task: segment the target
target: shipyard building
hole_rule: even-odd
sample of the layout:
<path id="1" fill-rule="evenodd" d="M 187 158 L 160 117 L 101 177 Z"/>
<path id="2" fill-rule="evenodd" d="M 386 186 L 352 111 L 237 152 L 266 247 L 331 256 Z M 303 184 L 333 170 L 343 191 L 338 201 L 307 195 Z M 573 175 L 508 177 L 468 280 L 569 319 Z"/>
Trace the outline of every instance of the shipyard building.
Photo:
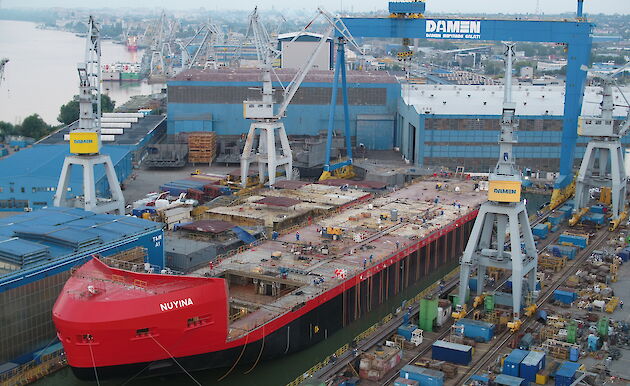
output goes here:
<path id="1" fill-rule="evenodd" d="M 43 139 L 32 146 L 23 148 L 10 156 L 0 159 L 0 168 L 3 172 L 0 176 L 0 211 L 21 211 L 26 208 L 37 209 L 47 206 L 51 206 L 64 160 L 69 153 L 68 133 L 79 122 L 76 122 Z M 101 152 L 110 156 L 120 183 L 131 175 L 134 166 L 142 158 L 146 145 L 164 136 L 166 129 L 166 117 L 159 115 L 150 115 L 136 120 L 136 122 L 120 123 L 116 126 L 129 126 L 110 129 L 113 134 L 104 135 Z M 100 166 L 96 168 L 95 174 L 97 194 L 107 196 L 109 191 L 104 169 Z M 81 170 L 76 167 L 71 176 L 69 191 L 78 195 L 82 194 L 83 187 Z"/>
<path id="2" fill-rule="evenodd" d="M 55 329 L 51 319 L 51 309 L 72 269 L 84 263 L 94 256 L 115 257 L 114 263 L 122 268 L 133 269 L 133 264 L 143 269 L 146 262 L 155 270 L 164 268 L 164 253 L 162 224 L 133 217 L 97 214 L 74 208 L 45 208 L 40 210 L 0 219 L 0 302 L 3 306 L 1 316 L 3 330 L 0 336 L 0 362 L 3 373 L 16 365 L 30 361 L 36 351 L 51 346 L 56 338 Z"/>
<path id="3" fill-rule="evenodd" d="M 496 158 L 499 153 L 498 136 L 502 109 L 503 85 L 403 85 L 397 110 L 395 142 L 405 158 L 418 165 L 446 166 L 453 169 L 463 165 L 467 171 L 486 172 L 496 164 Z M 515 146 L 515 154 L 518 164 L 522 167 L 547 171 L 559 171 L 564 102 L 564 86 L 544 86 L 518 85 L 513 88 L 512 96 L 516 103 L 516 113 L 520 120 L 517 134 L 518 142 Z M 599 115 L 601 98 L 598 87 L 586 87 L 582 115 Z M 589 137 L 579 137 L 575 153 L 574 163 L 577 168 L 583 156 Z M 619 124 L 625 117 L 625 109 L 617 106 L 614 112 Z M 615 89 L 614 99 L 616 104 L 624 105 L 621 94 Z M 630 140 L 626 137 L 622 142 L 627 144 Z"/>
<path id="4" fill-rule="evenodd" d="M 168 95 L 168 134 L 197 131 L 213 131 L 220 136 L 233 135 L 240 136 L 248 131 L 251 122 L 243 118 L 243 102 L 260 98 L 261 77 L 259 69 L 242 69 L 196 70 L 192 69 L 181 73 L 167 83 Z M 347 75 L 351 128 L 357 142 L 363 143 L 371 149 L 393 149 L 394 118 L 400 93 L 400 85 L 396 78 L 385 72 L 369 72 L 349 71 Z M 317 136 L 327 128 L 333 77 L 334 71 L 312 70 L 307 75 L 288 108 L 283 121 L 289 135 L 302 135 Z M 287 86 L 296 73 L 296 69 L 276 69 L 279 81 L 274 82 L 276 104 L 282 102 L 282 85 Z M 338 107 L 335 118 L 335 129 L 343 133 L 343 109 Z M 341 105 L 342 98 L 339 94 L 337 103 Z"/>

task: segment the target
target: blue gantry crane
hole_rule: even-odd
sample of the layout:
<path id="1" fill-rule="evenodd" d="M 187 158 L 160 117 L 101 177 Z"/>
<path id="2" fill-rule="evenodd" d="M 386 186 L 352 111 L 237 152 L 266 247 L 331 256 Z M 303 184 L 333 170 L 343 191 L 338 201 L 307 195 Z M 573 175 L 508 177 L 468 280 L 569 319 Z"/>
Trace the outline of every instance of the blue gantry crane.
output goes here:
<path id="1" fill-rule="evenodd" d="M 557 205 L 573 193 L 574 187 L 572 168 L 577 137 L 577 125 L 582 106 L 586 73 L 579 68 L 588 63 L 593 39 L 592 34 L 594 25 L 586 20 L 583 14 L 583 0 L 577 0 L 576 18 L 553 20 L 521 19 L 494 19 L 475 17 L 424 17 L 425 3 L 421 1 L 389 2 L 389 17 L 345 17 L 341 19 L 352 37 L 395 38 L 411 38 L 480 41 L 545 42 L 551 42 L 565 45 L 567 52 L 566 86 L 564 105 L 562 141 L 560 152 L 560 168 L 550 206 Z M 351 156 L 345 162 L 332 166 L 328 158 L 324 171 L 332 171 L 339 167 L 347 167 L 353 165 Z M 342 71 L 345 66 L 343 62 L 335 66 L 335 72 Z M 329 120 L 328 133 L 332 133 L 334 120 Z M 332 106 L 336 104 L 336 90 L 333 86 L 334 97 L 331 101 Z M 344 111 L 347 111 L 347 98 L 344 98 Z M 346 87 L 342 79 L 342 89 Z M 337 31 L 338 38 L 343 36 Z M 339 55 L 342 62 L 344 55 Z"/>

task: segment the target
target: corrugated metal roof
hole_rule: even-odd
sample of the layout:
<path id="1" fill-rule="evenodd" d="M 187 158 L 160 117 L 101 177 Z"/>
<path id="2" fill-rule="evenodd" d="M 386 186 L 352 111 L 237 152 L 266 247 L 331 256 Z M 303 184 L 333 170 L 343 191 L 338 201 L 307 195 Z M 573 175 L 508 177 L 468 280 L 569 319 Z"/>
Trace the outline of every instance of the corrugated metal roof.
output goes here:
<path id="1" fill-rule="evenodd" d="M 472 349 L 472 347 L 471 346 L 455 343 L 442 340 L 438 340 L 433 343 L 433 346 L 441 347 L 458 350 L 459 351 L 468 351 Z"/>
<path id="2" fill-rule="evenodd" d="M 521 363 L 525 365 L 531 366 L 535 366 L 536 365 L 545 357 L 545 353 L 536 351 L 530 351 L 528 355 L 523 359 Z"/>
<path id="3" fill-rule="evenodd" d="M 272 197 L 270 196 L 254 202 L 258 204 L 263 204 L 273 206 L 286 207 L 290 207 L 298 204 L 302 202 L 302 201 L 295 199 L 287 197 Z"/>
<path id="4" fill-rule="evenodd" d="M 514 386 L 519 386 L 523 383 L 524 379 L 522 378 L 512 376 L 504 374 L 500 374 L 495 377 L 495 381 L 494 382 L 501 385 Z"/>
<path id="5" fill-rule="evenodd" d="M 223 68 L 221 69 L 192 69 L 183 71 L 168 81 L 170 82 L 192 81 L 213 82 L 261 82 L 261 73 L 259 69 L 239 68 Z M 375 84 L 392 83 L 398 83 L 395 77 L 384 71 L 347 71 L 347 83 L 371 83 Z M 320 70 L 311 70 L 304 79 L 304 83 L 332 83 L 333 79 L 334 71 Z M 275 69 L 274 73 L 278 75 L 277 79 L 274 75 L 274 82 L 279 78 L 285 84 L 291 81 L 296 73 L 296 69 Z"/>
<path id="6" fill-rule="evenodd" d="M 0 260 L 15 265 L 19 268 L 29 268 L 45 261 L 53 260 L 70 255 L 82 250 L 88 251 L 107 243 L 125 240 L 132 236 L 144 233 L 148 231 L 161 229 L 162 224 L 129 216 L 101 215 L 75 208 L 60 208 L 53 207 L 0 219 Z"/>
<path id="7" fill-rule="evenodd" d="M 419 114 L 460 115 L 493 115 L 500 116 L 502 112 L 503 85 L 402 85 L 401 94 L 405 103 L 414 106 Z M 516 114 L 520 116 L 538 116 L 563 117 L 565 86 L 526 86 L 514 85 L 512 92 L 512 97 L 516 104 Z M 601 99 L 599 87 L 586 87 L 584 93 L 584 102 L 582 108 L 582 115 L 598 115 Z M 626 110 L 622 107 L 615 107 L 614 116 L 626 116 Z M 613 95 L 616 104 L 623 104 L 621 94 L 615 89 Z M 628 95 L 630 88 L 625 88 L 624 93 Z"/>
<path id="8" fill-rule="evenodd" d="M 130 128 L 126 128 L 123 130 L 123 134 L 116 135 L 114 136 L 115 140 L 112 144 L 121 145 L 138 145 L 148 134 L 154 130 L 166 119 L 166 115 L 150 115 L 139 119 L 136 123 L 132 123 Z M 69 142 L 64 140 L 64 135 L 69 134 L 70 130 L 76 128 L 78 125 L 78 121 L 76 121 L 40 141 L 41 144 L 64 144 L 69 147 Z"/>

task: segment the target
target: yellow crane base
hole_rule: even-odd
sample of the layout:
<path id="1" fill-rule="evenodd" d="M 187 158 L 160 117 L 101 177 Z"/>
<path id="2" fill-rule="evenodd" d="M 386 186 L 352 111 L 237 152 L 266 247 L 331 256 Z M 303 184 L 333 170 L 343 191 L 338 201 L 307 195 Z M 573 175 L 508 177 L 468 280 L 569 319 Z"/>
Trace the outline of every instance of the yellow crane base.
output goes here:
<path id="1" fill-rule="evenodd" d="M 322 181 L 330 179 L 348 179 L 352 178 L 356 176 L 352 165 L 347 165 L 340 168 L 333 170 L 332 173 L 329 171 L 323 171 L 322 175 L 320 176 L 319 180 Z"/>

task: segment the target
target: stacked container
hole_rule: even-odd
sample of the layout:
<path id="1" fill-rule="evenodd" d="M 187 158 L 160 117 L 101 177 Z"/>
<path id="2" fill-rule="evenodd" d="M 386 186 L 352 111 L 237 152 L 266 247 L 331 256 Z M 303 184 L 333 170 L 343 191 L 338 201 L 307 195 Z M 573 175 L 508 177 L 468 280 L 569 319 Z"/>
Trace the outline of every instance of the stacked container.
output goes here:
<path id="1" fill-rule="evenodd" d="M 406 324 L 408 325 L 403 325 L 399 327 L 398 326 L 397 334 L 404 337 L 406 341 L 410 341 L 412 336 L 413 331 L 418 328 L 418 327 L 412 324 Z"/>
<path id="2" fill-rule="evenodd" d="M 573 246 L 566 246 L 554 244 L 547 247 L 547 251 L 554 256 L 558 256 L 565 257 L 569 260 L 573 260 L 576 256 L 578 248 Z"/>

